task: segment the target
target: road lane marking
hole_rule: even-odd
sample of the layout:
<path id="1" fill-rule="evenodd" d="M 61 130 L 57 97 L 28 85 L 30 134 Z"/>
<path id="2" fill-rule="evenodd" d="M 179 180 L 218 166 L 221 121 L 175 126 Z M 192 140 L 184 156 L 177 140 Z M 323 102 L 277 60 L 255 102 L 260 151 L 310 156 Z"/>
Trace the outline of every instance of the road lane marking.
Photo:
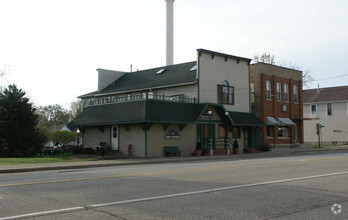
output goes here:
<path id="1" fill-rule="evenodd" d="M 94 180 L 105 179 L 125 177 L 131 177 L 142 176 L 155 175 L 175 173 L 180 173 L 211 170 L 222 169 L 240 167 L 245 167 L 265 165 L 282 164 L 297 162 L 309 162 L 327 160 L 343 159 L 348 158 L 348 156 L 342 156 L 340 157 L 318 158 L 314 159 L 281 161 L 266 162 L 262 163 L 242 164 L 238 164 L 227 166 L 222 166 L 210 167 L 180 170 L 164 171 L 153 172 L 145 173 L 125 174 L 110 176 L 93 177 L 79 178 L 71 179 L 53 180 L 30 182 L 19 183 L 5 184 L 0 185 L 0 187 L 22 186 L 26 185 L 30 185 L 50 183 L 54 183 L 71 182 L 75 181 Z"/>
<path id="2" fill-rule="evenodd" d="M 348 174 L 348 171 L 344 171 L 346 172 L 333 173 L 317 175 L 301 177 L 285 179 L 281 180 L 270 181 L 255 183 L 224 187 L 208 189 L 188 192 L 172 194 L 164 195 L 149 197 L 127 200 L 119 201 L 115 202 L 98 204 L 88 205 L 84 207 L 80 206 L 81 207 L 75 207 L 62 209 L 52 210 L 40 212 L 30 213 L 21 215 L 4 217 L 0 218 L 0 220 L 9 220 L 23 218 L 42 216 L 62 213 L 79 211 L 103 207 L 120 205 L 150 201 L 163 199 L 167 199 L 179 197 L 196 195 L 200 194 L 217 192 L 222 191 L 238 189 L 243 188 L 261 186 L 265 185 L 276 184 L 295 181 L 305 180 L 319 178 Z"/>
<path id="3" fill-rule="evenodd" d="M 54 214 L 58 214 L 67 212 L 71 212 L 85 210 L 87 209 L 84 207 L 74 207 L 72 208 L 60 209 L 47 211 L 31 213 L 21 215 L 5 217 L 0 218 L 0 220 L 10 220 L 15 219 L 26 218 L 42 216 Z"/>

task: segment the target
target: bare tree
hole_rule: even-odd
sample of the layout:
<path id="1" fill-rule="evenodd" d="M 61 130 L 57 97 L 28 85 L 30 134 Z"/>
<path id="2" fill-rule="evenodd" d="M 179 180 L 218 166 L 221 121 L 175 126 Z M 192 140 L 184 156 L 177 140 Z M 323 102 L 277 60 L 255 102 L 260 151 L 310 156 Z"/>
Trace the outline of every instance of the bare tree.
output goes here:
<path id="1" fill-rule="evenodd" d="M 270 54 L 263 53 L 261 56 L 258 54 L 253 57 L 253 61 L 256 63 L 262 62 L 264 63 L 271 64 L 275 64 L 275 59 L 274 55 L 270 55 Z"/>
<path id="2" fill-rule="evenodd" d="M 0 69 L 0 93 L 2 90 L 2 85 L 4 85 L 4 82 L 2 81 L 7 81 L 5 77 L 7 74 L 8 76 L 9 70 L 9 68 L 7 64 L 3 64 L 3 65 Z"/>
<path id="3" fill-rule="evenodd" d="M 296 70 L 302 71 L 302 83 L 303 87 L 308 87 L 308 84 L 314 80 L 310 73 L 311 72 L 310 68 L 308 68 L 304 69 L 304 68 L 294 63 L 285 61 L 277 62 L 276 63 L 275 57 L 274 55 L 266 54 L 268 53 L 263 53 L 261 56 L 258 54 L 254 56 L 253 60 L 255 63 L 259 63 L 260 62 L 274 65 L 278 65 L 284 67 Z"/>

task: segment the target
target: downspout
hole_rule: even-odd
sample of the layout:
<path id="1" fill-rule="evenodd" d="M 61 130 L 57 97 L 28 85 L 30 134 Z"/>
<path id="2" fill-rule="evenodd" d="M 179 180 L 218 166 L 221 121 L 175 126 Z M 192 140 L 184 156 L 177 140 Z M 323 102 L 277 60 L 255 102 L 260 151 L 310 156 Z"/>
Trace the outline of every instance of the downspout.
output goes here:
<path id="1" fill-rule="evenodd" d="M 248 67 L 248 81 L 249 87 L 248 85 L 249 91 L 249 112 L 251 112 L 251 96 L 250 81 L 250 62 L 249 60 Z"/>
<path id="2" fill-rule="evenodd" d="M 200 51 L 196 51 L 198 52 L 197 57 L 197 74 L 196 79 L 197 77 L 197 93 L 198 103 L 200 103 L 200 59 L 201 53 Z"/>
<path id="3" fill-rule="evenodd" d="M 143 125 L 146 126 L 145 129 L 145 158 L 147 158 L 147 132 L 148 128 L 147 130 L 147 125 Z"/>

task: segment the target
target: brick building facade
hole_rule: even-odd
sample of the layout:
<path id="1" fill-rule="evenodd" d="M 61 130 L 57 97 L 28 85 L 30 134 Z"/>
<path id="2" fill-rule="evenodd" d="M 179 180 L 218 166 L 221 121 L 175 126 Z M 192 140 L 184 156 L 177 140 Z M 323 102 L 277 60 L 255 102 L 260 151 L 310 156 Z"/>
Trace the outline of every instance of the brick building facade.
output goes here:
<path id="1" fill-rule="evenodd" d="M 294 144 L 303 143 L 303 118 L 302 113 L 303 109 L 302 94 L 302 72 L 300 71 L 264 63 L 258 63 L 250 65 L 251 111 L 261 119 L 267 126 L 262 129 L 262 142 L 271 144 L 272 145 L 292 145 Z"/>

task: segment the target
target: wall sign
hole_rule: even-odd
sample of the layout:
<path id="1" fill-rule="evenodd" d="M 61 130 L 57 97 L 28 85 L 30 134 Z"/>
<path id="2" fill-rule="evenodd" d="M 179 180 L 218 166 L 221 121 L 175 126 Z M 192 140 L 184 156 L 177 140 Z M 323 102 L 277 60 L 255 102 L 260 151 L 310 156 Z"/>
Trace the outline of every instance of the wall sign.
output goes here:
<path id="1" fill-rule="evenodd" d="M 180 139 L 180 132 L 179 134 L 178 130 L 174 129 L 168 129 L 170 130 L 166 131 L 165 135 L 165 139 Z"/>

